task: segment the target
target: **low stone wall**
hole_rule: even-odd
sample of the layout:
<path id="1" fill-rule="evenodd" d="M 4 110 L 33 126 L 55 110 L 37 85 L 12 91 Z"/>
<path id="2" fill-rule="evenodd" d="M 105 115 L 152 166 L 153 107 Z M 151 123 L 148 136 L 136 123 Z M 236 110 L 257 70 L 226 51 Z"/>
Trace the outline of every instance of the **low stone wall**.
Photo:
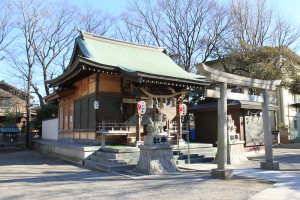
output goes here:
<path id="1" fill-rule="evenodd" d="M 98 146 L 85 146 L 74 144 L 61 143 L 53 141 L 37 140 L 36 140 L 32 142 L 32 147 L 37 150 L 45 154 L 63 159 L 80 165 L 84 165 L 84 160 L 102 147 Z"/>

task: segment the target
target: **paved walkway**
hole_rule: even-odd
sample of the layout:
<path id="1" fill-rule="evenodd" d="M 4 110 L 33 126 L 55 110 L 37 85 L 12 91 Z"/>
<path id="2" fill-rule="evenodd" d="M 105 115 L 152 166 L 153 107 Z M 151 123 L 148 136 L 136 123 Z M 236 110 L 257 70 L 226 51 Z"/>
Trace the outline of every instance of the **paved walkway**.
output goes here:
<path id="1" fill-rule="evenodd" d="M 258 180 L 262 180 L 271 181 L 275 183 L 275 184 L 250 198 L 252 200 L 265 200 L 263 199 L 281 200 L 300 199 L 300 144 L 277 145 L 273 150 L 274 152 L 274 160 L 280 162 L 280 171 L 276 171 L 264 170 L 260 169 L 260 161 L 264 161 L 264 152 L 260 152 L 259 154 L 248 154 L 249 161 L 248 163 L 229 167 L 234 169 L 234 174 L 243 177 L 252 178 Z M 213 168 L 217 168 L 217 164 L 213 164 L 208 164 L 186 165 L 181 166 L 188 169 L 201 170 L 209 170 Z"/>
<path id="2" fill-rule="evenodd" d="M 135 179 L 129 178 L 115 174 L 93 170 L 83 167 L 70 164 L 57 159 L 46 156 L 34 151 L 6 151 L 0 150 L 0 199 L 62 199 L 66 200 L 71 199 L 160 199 L 231 199 L 239 200 L 246 199 L 300 199 L 299 193 L 300 167 L 300 148 L 291 145 L 284 148 L 273 149 L 276 155 L 275 158 L 279 160 L 284 171 L 268 171 L 259 169 L 259 161 L 264 157 L 261 155 L 250 155 L 250 160 L 247 164 L 243 165 L 234 166 L 234 178 L 230 180 L 222 180 L 212 179 L 209 173 L 211 169 L 217 167 L 213 164 L 209 164 L 189 165 L 188 168 L 197 169 L 196 171 L 189 170 L 182 173 L 159 176 L 150 176 L 136 177 Z"/>

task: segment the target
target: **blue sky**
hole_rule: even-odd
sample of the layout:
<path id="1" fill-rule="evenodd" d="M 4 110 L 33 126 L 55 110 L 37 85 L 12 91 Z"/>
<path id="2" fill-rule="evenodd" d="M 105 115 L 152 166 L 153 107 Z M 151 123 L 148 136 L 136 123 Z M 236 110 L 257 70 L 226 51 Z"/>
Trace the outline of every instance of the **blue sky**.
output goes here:
<path id="1" fill-rule="evenodd" d="M 109 12 L 110 13 L 114 15 L 118 15 L 125 11 L 126 9 L 133 0 L 67 0 L 72 4 L 82 8 L 87 7 L 91 7 L 94 9 L 98 9 Z M 274 9 L 278 10 L 291 19 L 291 20 L 300 25 L 300 0 L 269 0 L 269 2 L 273 4 L 274 8 Z M 9 79 L 6 74 L 0 73 L 0 80 L 4 80 L 9 83 L 13 84 L 12 80 L 7 80 Z M 229 2 L 232 0 L 219 0 L 217 1 L 224 3 Z M 2 67 L 0 67 L 1 69 L 5 68 L 5 64 L 1 63 Z M 251 1 L 257 1 L 255 0 L 248 0 Z M 298 54 L 300 53 L 298 50 Z M 142 1 L 144 0 L 139 0 Z"/>
<path id="2" fill-rule="evenodd" d="M 125 10 L 127 6 L 132 0 L 69 0 L 70 3 L 79 7 L 84 7 L 88 5 L 92 5 L 94 9 L 95 8 L 100 9 L 104 11 L 107 11 L 114 14 L 120 14 Z"/>
<path id="3" fill-rule="evenodd" d="M 92 5 L 94 9 L 95 8 L 102 9 L 100 10 L 108 11 L 113 14 L 121 14 L 126 8 L 133 0 L 69 0 L 70 3 L 78 6 L 83 7 L 87 5 Z M 300 23 L 300 0 L 269 0 L 269 2 L 273 4 L 275 9 L 277 9 L 282 12 L 293 20 L 295 20 L 299 25 Z M 225 2 L 229 2 L 232 0 L 217 0 L 224 3 Z M 249 0 L 252 1 L 256 1 L 254 0 Z"/>
<path id="4" fill-rule="evenodd" d="M 275 8 L 284 13 L 292 19 L 290 20 L 295 20 L 296 23 L 300 24 L 300 9 L 299 11 L 300 5 L 300 1 L 298 0 L 271 0 L 272 3 L 273 1 Z"/>

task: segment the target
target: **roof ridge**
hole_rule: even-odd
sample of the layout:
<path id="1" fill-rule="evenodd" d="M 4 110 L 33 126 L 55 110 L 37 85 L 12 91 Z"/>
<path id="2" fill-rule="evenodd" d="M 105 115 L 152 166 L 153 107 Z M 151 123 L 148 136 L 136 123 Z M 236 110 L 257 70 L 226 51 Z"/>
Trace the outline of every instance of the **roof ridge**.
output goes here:
<path id="1" fill-rule="evenodd" d="M 26 92 L 8 83 L 3 80 L 1 80 L 0 82 L 0 86 L 1 84 L 4 85 L 5 85 L 13 89 L 14 90 L 15 90 L 21 93 L 26 94 Z"/>
<path id="2" fill-rule="evenodd" d="M 97 40 L 100 41 L 109 42 L 115 44 L 127 46 L 143 49 L 155 51 L 159 51 L 161 52 L 165 51 L 165 48 L 161 47 L 153 46 L 143 45 L 131 42 L 124 41 L 116 39 L 106 37 L 90 33 L 79 30 L 80 33 L 84 40 L 84 37 L 91 39 Z"/>

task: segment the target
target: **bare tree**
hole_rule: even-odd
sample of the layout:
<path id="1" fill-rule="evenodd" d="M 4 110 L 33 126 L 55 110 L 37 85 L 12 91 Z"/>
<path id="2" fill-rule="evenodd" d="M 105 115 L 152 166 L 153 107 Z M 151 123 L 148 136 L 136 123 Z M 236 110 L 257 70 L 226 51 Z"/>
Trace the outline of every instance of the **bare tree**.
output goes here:
<path id="1" fill-rule="evenodd" d="M 292 69 L 293 63 L 298 63 L 298 58 L 290 49 L 297 41 L 300 35 L 300 28 L 290 21 L 283 15 L 275 12 L 277 11 L 265 0 L 258 0 L 254 1 L 244 0 L 232 0 L 230 8 L 230 25 L 228 37 L 224 38 L 224 42 L 219 53 L 220 61 L 223 65 L 225 71 L 232 73 L 264 79 L 269 78 L 285 78 L 281 75 L 283 71 L 287 74 L 294 73 L 296 69 Z M 283 56 L 290 61 L 282 62 L 282 56 Z"/>
<path id="2" fill-rule="evenodd" d="M 101 10 L 97 9 L 91 9 L 91 5 L 86 5 L 85 10 L 80 13 L 79 24 L 79 28 L 87 32 L 99 35 L 106 35 L 108 32 L 112 27 L 114 23 L 115 19 L 113 16 Z"/>
<path id="3" fill-rule="evenodd" d="M 222 37 L 222 35 L 225 31 L 228 24 L 226 16 L 226 11 L 213 0 L 194 1 L 190 0 L 183 1 L 177 0 L 165 0 L 153 1 L 147 0 L 142 3 L 138 1 L 134 2 L 129 11 L 132 18 L 124 18 L 125 23 L 130 29 L 126 28 L 128 32 L 134 28 L 136 33 L 144 33 L 151 36 L 151 41 L 156 45 L 166 47 L 173 59 L 187 71 L 191 71 L 196 61 L 203 62 L 213 55 L 215 46 Z M 141 36 L 134 34 L 136 39 Z M 126 35 L 132 38 L 132 33 Z M 139 38 L 137 41 L 144 41 Z M 118 34 L 124 36 L 125 34 Z"/>
<path id="4" fill-rule="evenodd" d="M 35 41 L 43 40 L 43 31 L 47 22 L 46 17 L 49 15 L 48 4 L 33 0 L 29 1 L 25 1 L 20 0 L 15 2 L 14 8 L 18 14 L 14 15 L 14 20 L 17 25 L 17 31 L 19 35 L 18 41 L 16 41 L 16 46 L 19 46 L 20 52 L 16 51 L 16 48 L 11 49 L 10 53 L 11 57 L 11 61 L 14 69 L 19 73 L 20 78 L 22 78 L 26 81 L 27 85 L 26 91 L 28 95 L 27 106 L 29 110 L 30 104 L 30 100 L 29 96 L 32 88 L 38 97 L 41 107 L 44 104 L 43 99 L 41 92 L 38 87 L 35 83 L 37 80 L 32 77 L 37 77 L 39 70 L 36 66 L 40 63 L 36 62 L 39 61 L 37 56 L 36 49 L 33 45 Z"/>
<path id="5" fill-rule="evenodd" d="M 11 17 L 13 13 L 11 8 L 11 4 L 6 1 L 0 1 L 1 6 L 0 19 L 0 53 L 1 53 L 0 57 L 0 61 L 4 59 L 5 58 L 4 54 L 4 50 L 13 42 L 16 37 L 16 35 L 11 34 L 13 29 L 15 26 L 15 25 L 11 19 Z"/>
<path id="6" fill-rule="evenodd" d="M 119 18 L 121 23 L 115 27 L 116 34 L 115 37 L 125 41 L 129 41 L 129 42 L 147 45 L 156 45 L 156 42 L 154 41 L 151 33 L 150 32 L 141 27 L 144 27 L 144 21 L 140 19 L 136 19 L 130 15 L 123 13 Z"/>
<path id="7" fill-rule="evenodd" d="M 232 0 L 231 3 L 231 33 L 227 43 L 230 48 L 234 50 L 236 49 L 244 51 L 251 50 L 255 50 L 260 47 L 266 46 L 277 47 L 289 47 L 297 40 L 300 35 L 300 28 L 287 19 L 284 15 L 278 13 L 268 4 L 266 0 L 258 0 L 254 1 L 244 0 L 240 0 L 234 1 Z"/>
<path id="8" fill-rule="evenodd" d="M 300 26 L 296 24 L 285 16 L 279 13 L 275 19 L 275 27 L 273 37 L 273 42 L 272 46 L 276 46 L 280 48 L 291 47 L 296 48 L 300 45 L 298 43 L 297 45 L 300 35 Z"/>
<path id="9" fill-rule="evenodd" d="M 34 37 L 41 37 L 40 32 L 42 28 L 39 23 L 43 18 L 45 14 L 44 11 L 46 11 L 42 5 L 36 2 L 30 1 L 25 3 L 21 0 L 19 2 L 15 2 L 15 7 L 14 7 L 19 15 L 15 15 L 14 19 L 21 37 L 17 44 L 20 45 L 21 52 L 16 51 L 16 47 L 10 51 L 11 59 L 10 57 L 11 64 L 17 73 L 14 73 L 18 76 L 26 83 L 26 135 L 26 145 L 29 146 L 29 139 L 30 117 L 31 117 L 30 110 L 31 105 L 30 101 L 31 97 L 31 88 L 33 84 L 34 66 L 36 61 L 36 57 L 31 45 L 31 42 Z M 42 101 L 42 97 L 43 96 L 39 95 L 40 101 Z M 25 56 L 20 56 L 20 54 L 23 55 Z"/>
<path id="10" fill-rule="evenodd" d="M 48 11 L 48 15 L 43 18 L 40 22 L 43 28 L 38 31 L 40 31 L 37 35 L 33 36 L 29 42 L 32 48 L 37 59 L 37 66 L 41 67 L 43 78 L 44 87 L 46 95 L 49 95 L 50 91 L 46 81 L 53 78 L 57 73 L 61 73 L 61 70 L 57 70 L 57 66 L 56 63 L 60 62 L 61 69 L 65 70 L 66 63 L 68 59 L 77 31 L 75 21 L 77 9 L 67 4 L 61 5 L 52 5 L 52 9 Z M 33 85 L 33 89 L 38 93 L 38 87 Z"/>

